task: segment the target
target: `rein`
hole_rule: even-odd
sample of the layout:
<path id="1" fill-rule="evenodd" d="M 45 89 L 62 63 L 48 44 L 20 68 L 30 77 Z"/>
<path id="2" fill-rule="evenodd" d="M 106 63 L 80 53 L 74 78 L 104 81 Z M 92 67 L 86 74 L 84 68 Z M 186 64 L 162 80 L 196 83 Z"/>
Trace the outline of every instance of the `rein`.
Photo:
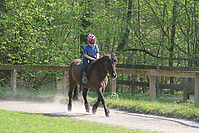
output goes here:
<path id="1" fill-rule="evenodd" d="M 101 72 L 100 71 L 96 66 L 95 67 L 101 75 L 110 77 L 109 73 L 108 75 L 106 75 Z"/>

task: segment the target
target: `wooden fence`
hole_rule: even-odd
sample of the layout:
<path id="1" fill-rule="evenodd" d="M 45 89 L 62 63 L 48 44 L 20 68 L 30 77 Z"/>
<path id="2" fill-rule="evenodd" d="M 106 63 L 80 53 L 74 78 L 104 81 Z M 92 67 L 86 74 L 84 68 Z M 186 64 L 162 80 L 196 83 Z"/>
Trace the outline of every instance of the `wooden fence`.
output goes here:
<path id="1" fill-rule="evenodd" d="M 137 69 L 121 68 L 117 68 L 117 72 L 118 74 L 143 75 L 147 75 L 150 77 L 149 84 L 150 97 L 150 101 L 155 101 L 156 99 L 156 76 L 161 76 L 180 77 L 191 78 L 195 78 L 195 107 L 199 107 L 199 71 L 188 71 L 170 70 L 164 70 L 146 69 L 148 70 L 142 69 Z M 36 70 L 55 71 L 62 71 L 62 90 L 66 92 L 68 87 L 67 84 L 67 73 L 69 70 L 69 68 L 67 67 L 53 66 L 28 66 L 10 65 L 0 65 L 0 70 L 11 70 L 11 89 L 14 91 L 16 91 L 16 79 L 17 81 L 16 75 L 18 70 Z M 112 91 L 115 92 L 116 92 L 116 80 L 113 80 L 111 81 L 112 85 Z"/>
<path id="2" fill-rule="evenodd" d="M 0 70 L 11 70 L 11 90 L 16 91 L 17 77 L 16 75 L 18 70 L 37 70 L 52 71 L 61 71 L 62 73 L 62 90 L 64 94 L 67 94 L 67 87 L 68 89 L 67 80 L 67 72 L 69 71 L 69 67 L 59 66 L 41 66 L 25 65 L 0 65 Z"/>
<path id="3" fill-rule="evenodd" d="M 122 74 L 139 75 L 148 75 L 150 77 L 149 84 L 150 97 L 150 101 L 155 101 L 156 99 L 156 76 L 164 76 L 177 77 L 194 78 L 195 78 L 195 107 L 198 107 L 199 105 L 199 71 L 190 71 L 168 70 L 163 70 L 147 69 L 149 70 L 141 69 L 134 69 L 122 68 L 118 68 L 117 71 L 118 74 Z M 116 80 L 114 81 L 112 81 L 112 90 L 115 91 L 116 91 L 116 85 L 113 84 L 116 84 Z"/>
<path id="4" fill-rule="evenodd" d="M 188 93 L 187 95 L 189 89 L 189 92 L 193 94 L 194 92 L 194 85 L 193 80 L 188 82 L 188 78 L 182 78 L 182 81 L 176 81 L 178 82 L 177 84 L 173 83 L 168 84 L 164 83 L 164 76 L 157 76 L 156 86 L 157 92 L 156 96 L 159 98 L 160 96 L 161 89 L 166 88 L 166 89 L 170 89 L 170 91 L 176 90 L 177 91 L 183 91 L 183 101 L 186 101 L 187 99 Z M 145 69 L 165 70 L 170 70 L 187 71 L 199 71 L 199 67 L 174 67 L 166 66 L 148 65 L 143 65 L 125 64 L 119 64 L 118 63 L 117 68 L 122 68 Z M 133 96 L 134 94 L 135 96 L 135 86 L 144 87 L 149 87 L 149 80 L 147 77 L 147 82 L 145 81 L 146 82 L 141 81 L 137 81 L 137 80 L 135 76 L 136 75 L 129 75 L 128 77 L 129 80 L 126 80 L 126 78 L 119 79 L 118 77 L 117 81 L 117 85 L 126 85 L 131 86 L 130 90 Z M 131 78 L 129 77 L 130 76 L 131 76 Z"/>

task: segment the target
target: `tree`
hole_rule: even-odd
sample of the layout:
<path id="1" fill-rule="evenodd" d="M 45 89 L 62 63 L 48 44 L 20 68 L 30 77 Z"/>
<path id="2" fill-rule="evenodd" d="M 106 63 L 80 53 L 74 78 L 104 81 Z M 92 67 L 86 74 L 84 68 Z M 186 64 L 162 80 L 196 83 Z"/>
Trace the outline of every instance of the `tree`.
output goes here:
<path id="1" fill-rule="evenodd" d="M 130 30 L 130 26 L 132 17 L 132 0 L 128 0 L 128 6 L 127 10 L 128 8 L 127 14 L 123 14 L 125 15 L 124 18 L 126 19 L 126 23 L 124 23 L 125 26 L 120 28 L 122 28 L 121 31 L 121 35 L 122 33 L 120 43 L 117 49 L 118 51 L 122 50 L 125 46 L 126 43 L 128 42 Z"/>
<path id="2" fill-rule="evenodd" d="M 0 3 L 0 12 L 6 13 L 6 11 L 5 0 L 1 0 Z M 4 27 L 2 23 L 0 23 L 0 37 L 4 36 Z M 2 16 L 0 16 L 0 19 L 3 20 Z"/>
<path id="3" fill-rule="evenodd" d="M 95 6 L 93 5 L 92 4 L 91 0 L 90 0 L 86 2 L 84 1 L 80 3 L 81 10 L 82 14 L 80 19 L 81 21 L 81 25 L 83 28 L 82 32 L 81 30 L 80 39 L 80 44 L 83 44 L 81 45 L 80 45 L 82 52 L 81 50 L 81 55 L 80 59 L 83 55 L 83 50 L 86 43 L 87 45 L 87 37 L 89 33 L 84 31 L 87 31 L 87 27 L 91 27 L 92 24 L 89 19 L 90 19 L 90 18 L 92 14 L 92 8 Z"/>
<path id="4" fill-rule="evenodd" d="M 91 1 L 81 0 L 64 0 L 60 1 L 54 0 L 34 0 L 30 1 L 20 0 L 12 0 L 8 1 L 2 0 L 0 3 L 1 18 L 0 25 L 0 36 L 1 40 L 0 45 L 0 57 L 1 64 L 34 65 L 50 65 L 69 66 L 70 62 L 74 59 L 82 57 L 83 48 L 87 42 L 86 38 L 89 33 L 95 34 L 97 38 L 97 43 L 100 50 L 100 56 L 106 53 L 114 53 L 118 54 L 119 63 L 164 65 L 177 66 L 198 66 L 199 57 L 198 32 L 198 14 L 199 4 L 197 1 L 187 0 L 183 1 L 161 0 L 139 0 L 135 1 L 129 0 L 107 0 L 103 1 L 99 0 Z M 53 73 L 33 72 L 29 73 L 25 72 L 20 77 L 30 80 L 35 78 L 32 73 L 42 76 L 34 83 L 39 85 L 40 81 L 49 82 L 44 80 L 47 76 L 57 75 Z"/>
<path id="5" fill-rule="evenodd" d="M 2 62 L 1 59 L 3 59 L 3 55 L 2 57 L 3 53 L 2 54 L 3 47 L 4 49 L 2 42 L 3 44 L 3 40 L 6 40 L 2 37 L 4 37 L 5 28 L 3 22 L 2 24 L 3 20 L 5 20 L 1 15 L 0 17 L 0 21 L 1 19 L 0 26 L 0 36 L 1 40 L 0 45 L 0 59 L 1 57 L 0 62 Z M 3 1 L 0 1 L 0 12 L 1 14 L 6 13 L 6 11 L 5 0 L 1 0 Z"/>

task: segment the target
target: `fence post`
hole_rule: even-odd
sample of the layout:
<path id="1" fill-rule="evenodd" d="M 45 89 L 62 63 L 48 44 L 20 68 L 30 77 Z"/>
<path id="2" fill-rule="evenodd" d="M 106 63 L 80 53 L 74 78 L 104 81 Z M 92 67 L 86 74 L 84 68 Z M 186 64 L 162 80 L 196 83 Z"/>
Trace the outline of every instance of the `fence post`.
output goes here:
<path id="1" fill-rule="evenodd" d="M 62 91 L 63 95 L 66 95 L 67 97 L 68 93 L 66 92 L 68 92 L 67 87 L 68 89 L 67 80 L 67 71 L 62 71 Z"/>
<path id="2" fill-rule="evenodd" d="M 161 76 L 161 79 L 160 84 L 163 84 L 164 76 Z M 160 87 L 160 94 L 163 94 L 164 92 L 162 87 Z"/>
<path id="3" fill-rule="evenodd" d="M 157 98 L 160 98 L 160 86 L 159 88 L 160 84 L 160 76 L 157 76 Z M 158 64 L 157 66 L 157 70 L 160 70 L 160 66 Z"/>
<path id="4" fill-rule="evenodd" d="M 155 101 L 156 99 L 156 76 L 151 76 L 150 74 L 150 80 L 149 85 L 150 89 L 149 87 L 150 95 L 150 101 Z"/>
<path id="5" fill-rule="evenodd" d="M 133 97 L 135 94 L 135 75 L 132 75 L 132 81 L 131 94 Z M 133 69 L 135 69 L 135 65 L 133 63 L 132 68 Z"/>
<path id="6" fill-rule="evenodd" d="M 112 92 L 115 92 L 116 94 L 116 79 L 111 79 L 111 84 Z"/>
<path id="7" fill-rule="evenodd" d="M 11 71 L 11 90 L 16 92 L 16 85 L 17 81 L 16 72 L 17 74 L 16 69 L 12 70 Z"/>
<path id="8" fill-rule="evenodd" d="M 199 73 L 197 72 L 196 71 L 195 84 L 195 107 L 197 107 L 198 109 L 199 105 Z"/>
<path id="9" fill-rule="evenodd" d="M 183 102 L 186 102 L 187 100 L 187 88 L 188 90 L 187 84 L 188 78 L 186 77 L 184 78 L 182 79 L 184 79 L 183 82 L 184 87 L 183 88 Z M 187 69 L 189 68 L 185 67 L 185 71 L 189 70 Z"/>

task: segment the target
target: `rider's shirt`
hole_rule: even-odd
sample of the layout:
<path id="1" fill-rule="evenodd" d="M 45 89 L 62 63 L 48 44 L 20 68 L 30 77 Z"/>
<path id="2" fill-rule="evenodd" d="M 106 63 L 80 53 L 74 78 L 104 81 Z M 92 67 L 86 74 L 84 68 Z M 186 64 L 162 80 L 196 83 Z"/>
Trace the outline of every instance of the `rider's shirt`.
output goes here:
<path id="1" fill-rule="evenodd" d="M 84 49 L 83 53 L 83 59 L 87 58 L 84 56 L 84 54 L 86 54 L 91 57 L 94 58 L 96 58 L 96 53 L 99 53 L 99 50 L 97 45 L 91 46 L 88 44 L 84 47 Z"/>

